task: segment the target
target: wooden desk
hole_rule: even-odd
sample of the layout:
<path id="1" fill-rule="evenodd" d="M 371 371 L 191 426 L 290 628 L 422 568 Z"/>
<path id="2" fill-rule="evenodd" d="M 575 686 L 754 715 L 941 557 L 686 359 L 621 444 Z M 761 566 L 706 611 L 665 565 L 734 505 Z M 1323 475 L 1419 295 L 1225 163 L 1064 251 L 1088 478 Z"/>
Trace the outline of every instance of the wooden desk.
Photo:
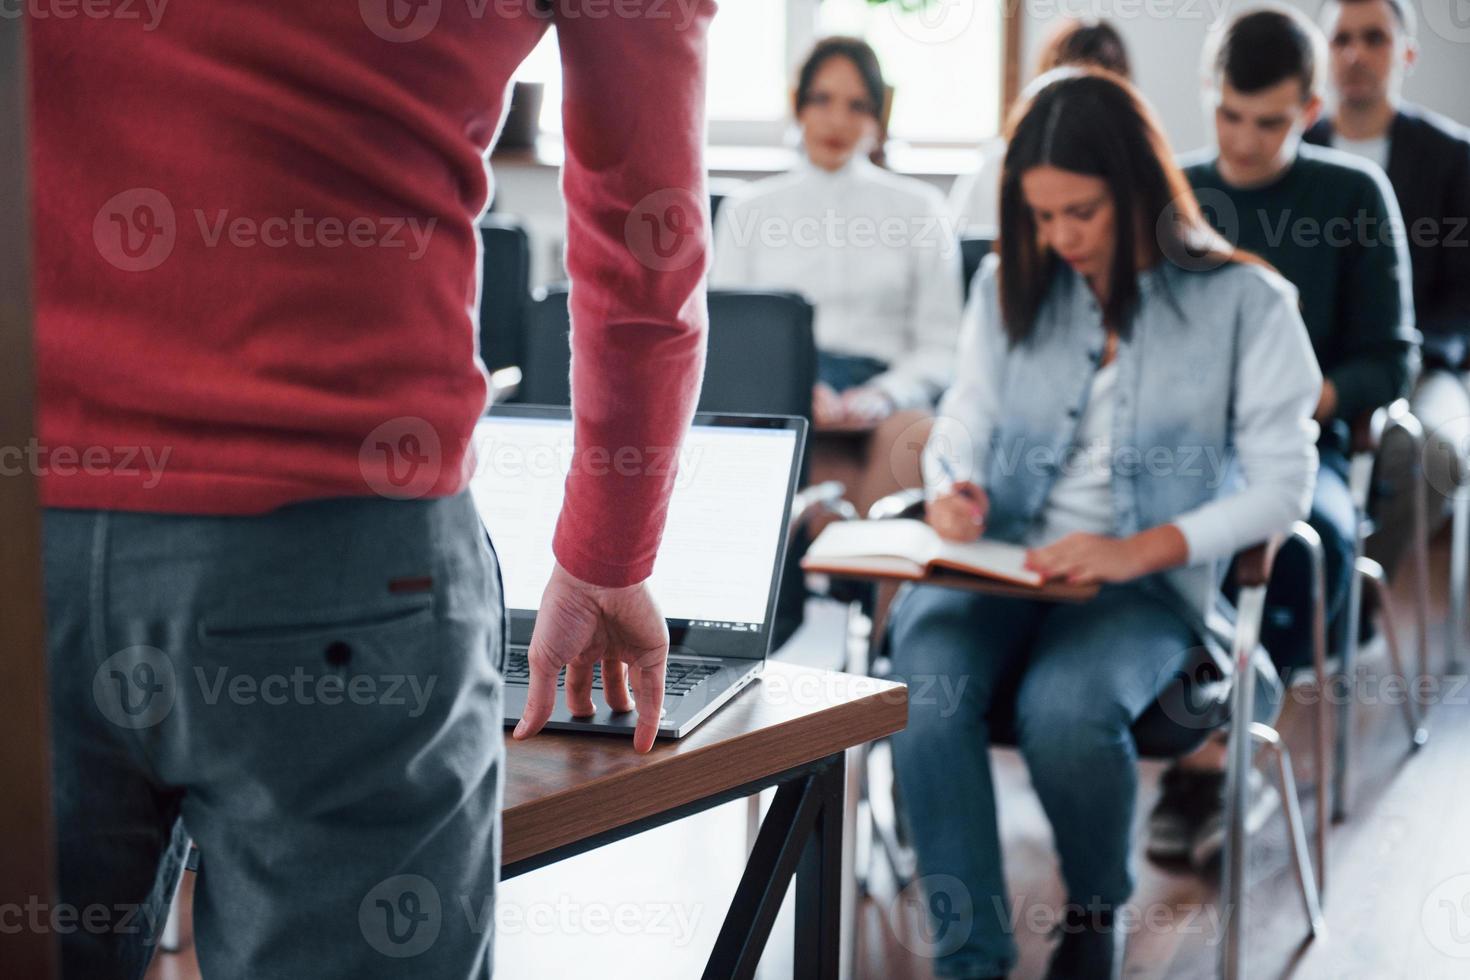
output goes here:
<path id="1" fill-rule="evenodd" d="M 505 735 L 506 769 L 501 873 L 503 880 L 773 786 L 778 787 L 706 968 L 704 977 L 750 977 L 755 969 L 792 876 L 797 879 L 796 976 L 837 978 L 845 750 L 902 730 L 907 718 L 907 691 L 902 684 L 769 661 L 763 675 L 684 740 L 659 742 L 647 756 L 637 756 L 627 735 L 545 732 L 522 744 Z"/>

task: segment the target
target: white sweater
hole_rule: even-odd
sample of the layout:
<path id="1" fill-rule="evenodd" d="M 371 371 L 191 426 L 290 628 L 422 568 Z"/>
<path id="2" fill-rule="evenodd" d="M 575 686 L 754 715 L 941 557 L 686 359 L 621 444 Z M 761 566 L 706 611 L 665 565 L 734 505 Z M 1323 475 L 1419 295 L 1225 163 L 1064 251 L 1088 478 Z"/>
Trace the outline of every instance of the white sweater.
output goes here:
<path id="1" fill-rule="evenodd" d="M 753 183 L 724 200 L 716 225 L 711 285 L 787 289 L 804 294 L 815 306 L 815 342 L 822 351 L 875 358 L 890 368 L 872 381 L 901 408 L 930 405 L 950 382 L 962 309 L 961 264 L 956 235 L 942 195 L 925 183 L 885 171 L 858 157 L 836 173 L 825 171 L 805 161 L 791 172 Z"/>

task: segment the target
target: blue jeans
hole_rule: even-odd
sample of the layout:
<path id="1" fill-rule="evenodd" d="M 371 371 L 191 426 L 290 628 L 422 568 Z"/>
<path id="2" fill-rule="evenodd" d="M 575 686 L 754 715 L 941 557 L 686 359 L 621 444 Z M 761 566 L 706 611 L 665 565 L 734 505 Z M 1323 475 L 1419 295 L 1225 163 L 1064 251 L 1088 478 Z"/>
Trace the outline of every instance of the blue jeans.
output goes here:
<path id="1" fill-rule="evenodd" d="M 839 393 L 864 384 L 886 371 L 888 367 L 884 362 L 866 356 L 842 354 L 833 352 L 818 351 L 818 380 L 828 385 Z"/>
<path id="2" fill-rule="evenodd" d="M 894 737 L 895 770 L 930 904 L 935 974 L 946 977 L 1006 974 L 1018 960 L 1004 875 L 989 752 L 996 717 L 1007 716 L 1054 835 L 1069 901 L 1085 908 L 1110 908 L 1126 901 L 1133 889 L 1130 844 L 1137 780 L 1137 754 L 1130 728 L 1173 678 L 1171 668 L 1198 641 L 1192 629 L 1163 600 L 1135 585 L 1105 587 L 1093 601 L 1076 606 L 984 595 L 932 586 L 913 587 L 900 597 L 891 620 L 890 647 L 897 677 L 910 685 L 908 728 Z"/>
<path id="3" fill-rule="evenodd" d="M 498 568 L 468 493 L 440 500 L 343 499 L 306 503 L 251 517 L 207 517 L 48 509 L 43 524 L 60 900 L 68 909 L 99 910 L 92 925 L 60 935 L 65 977 L 140 978 L 151 958 L 189 837 L 201 850 L 194 902 L 197 954 L 204 976 L 265 978 L 421 976 L 479 978 L 490 976 L 502 774 L 501 677 L 505 624 Z"/>

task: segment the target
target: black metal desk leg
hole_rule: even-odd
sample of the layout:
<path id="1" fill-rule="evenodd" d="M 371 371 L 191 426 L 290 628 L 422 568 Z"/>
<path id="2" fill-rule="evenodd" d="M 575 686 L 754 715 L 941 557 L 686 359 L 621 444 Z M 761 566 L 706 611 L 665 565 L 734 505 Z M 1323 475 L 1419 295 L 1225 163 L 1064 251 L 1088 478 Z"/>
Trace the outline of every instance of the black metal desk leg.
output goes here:
<path id="1" fill-rule="evenodd" d="M 842 834 L 845 785 L 844 755 L 831 756 L 822 770 L 813 775 L 813 791 L 820 796 L 821 807 L 798 866 L 795 917 L 795 977 L 834 980 L 838 977 L 841 945 Z"/>
<path id="2" fill-rule="evenodd" d="M 767 813 L 705 970 L 704 980 L 752 978 L 793 875 L 797 878 L 796 941 L 795 975 L 807 980 L 836 980 L 840 950 L 840 911 L 842 816 L 844 781 L 843 753 L 825 758 L 817 769 L 781 785 Z"/>

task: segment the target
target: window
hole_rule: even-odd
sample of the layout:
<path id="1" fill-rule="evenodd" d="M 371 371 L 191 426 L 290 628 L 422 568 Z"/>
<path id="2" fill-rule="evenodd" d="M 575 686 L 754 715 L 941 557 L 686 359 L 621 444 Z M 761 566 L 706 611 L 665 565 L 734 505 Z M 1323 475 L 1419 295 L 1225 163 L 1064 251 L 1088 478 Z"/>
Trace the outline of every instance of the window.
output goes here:
<path id="1" fill-rule="evenodd" d="M 819 34 L 851 34 L 868 40 L 879 56 L 887 82 L 895 91 L 889 129 L 891 138 L 920 143 L 972 143 L 998 133 L 1005 44 L 1002 4 L 965 0 L 932 0 L 920 10 L 893 0 L 877 7 L 865 0 L 821 0 L 819 7 Z"/>
<path id="2" fill-rule="evenodd" d="M 722 144 L 777 145 L 790 130 L 789 96 L 795 69 L 816 37 L 837 33 L 861 36 L 874 46 L 896 95 L 890 122 L 891 138 L 916 143 L 969 145 L 998 132 L 1005 43 L 1003 5 L 972 0 L 932 0 L 918 11 L 896 0 L 876 6 L 865 0 L 726 0 L 711 26 L 708 101 L 711 143 Z M 517 80 L 544 82 L 545 92 L 540 120 L 543 133 L 560 134 L 560 68 L 554 29 L 545 36 L 517 73 Z"/>

